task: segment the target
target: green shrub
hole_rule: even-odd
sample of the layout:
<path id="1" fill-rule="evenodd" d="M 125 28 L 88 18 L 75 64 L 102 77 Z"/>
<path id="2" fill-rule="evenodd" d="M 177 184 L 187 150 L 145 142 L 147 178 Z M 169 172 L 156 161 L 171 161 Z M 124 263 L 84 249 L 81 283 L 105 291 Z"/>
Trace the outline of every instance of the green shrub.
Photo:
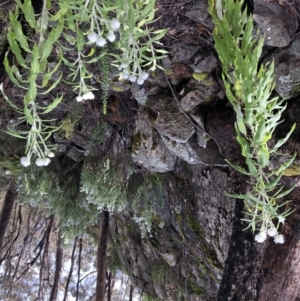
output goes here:
<path id="1" fill-rule="evenodd" d="M 247 11 L 242 9 L 244 1 L 224 0 L 209 0 L 209 11 L 215 26 L 213 33 L 216 50 L 222 64 L 222 75 L 226 90 L 226 94 L 236 113 L 236 120 L 235 124 L 236 138 L 241 147 L 243 157 L 245 158 L 246 168 L 235 165 L 227 161 L 234 169 L 249 177 L 249 190 L 244 194 L 230 194 L 230 196 L 244 200 L 247 216 L 245 220 L 254 232 L 258 227 L 261 231 L 255 237 L 256 242 L 264 242 L 267 236 L 274 237 L 275 243 L 284 243 L 284 236 L 278 233 L 279 224 L 284 222 L 286 216 L 290 214 L 291 210 L 279 213 L 279 208 L 287 204 L 278 204 L 277 200 L 288 194 L 294 187 L 283 192 L 283 186 L 277 188 L 283 172 L 295 159 L 296 154 L 289 160 L 281 165 L 275 172 L 270 166 L 270 156 L 279 156 L 278 150 L 290 136 L 296 126 L 294 125 L 286 137 L 280 140 L 272 147 L 269 142 L 276 127 L 280 122 L 281 115 L 286 107 L 283 100 L 278 97 L 270 98 L 275 85 L 274 80 L 274 62 L 258 66 L 263 46 L 263 39 L 253 38 L 253 17 L 247 15 Z M 273 222 L 277 219 L 277 224 Z"/>

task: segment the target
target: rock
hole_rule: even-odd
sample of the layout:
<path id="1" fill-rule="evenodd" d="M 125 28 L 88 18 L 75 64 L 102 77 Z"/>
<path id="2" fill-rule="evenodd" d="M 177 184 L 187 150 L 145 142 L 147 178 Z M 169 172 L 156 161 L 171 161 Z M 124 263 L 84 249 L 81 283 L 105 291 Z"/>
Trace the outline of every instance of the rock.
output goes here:
<path id="1" fill-rule="evenodd" d="M 291 53 L 297 56 L 300 56 L 300 40 L 299 38 L 295 40 L 291 43 L 290 49 Z"/>
<path id="2" fill-rule="evenodd" d="M 205 132 L 204 124 L 202 118 L 199 116 L 193 115 L 195 114 L 190 114 L 190 115 L 197 124 L 196 132 L 197 134 L 197 141 L 199 146 L 203 148 L 206 148 L 206 142 L 207 136 Z"/>
<path id="3" fill-rule="evenodd" d="M 202 97 L 202 92 L 199 90 L 193 90 L 195 91 L 191 91 L 184 96 L 180 101 L 181 107 L 185 112 L 189 112 L 202 102 L 205 101 Z"/>
<path id="4" fill-rule="evenodd" d="M 188 45 L 184 43 L 177 43 L 172 45 L 171 54 L 173 63 L 181 63 L 186 62 L 192 59 L 199 49 L 199 47 L 191 45 Z"/>
<path id="5" fill-rule="evenodd" d="M 261 32 L 260 37 L 265 36 L 264 44 L 269 46 L 278 47 L 284 47 L 288 45 L 293 37 L 297 30 L 297 26 L 296 17 L 291 17 L 291 7 L 286 6 L 279 3 L 281 1 L 276 1 L 254 0 L 254 12 L 253 17 L 259 28 Z M 255 28 L 253 32 L 256 32 Z"/>
<path id="6" fill-rule="evenodd" d="M 214 69 L 218 66 L 218 62 L 216 58 L 213 54 L 204 55 L 202 54 L 198 54 L 193 60 L 192 64 L 190 65 L 194 72 L 199 73 L 211 73 L 213 69 Z"/>
<path id="7" fill-rule="evenodd" d="M 140 105 L 145 105 L 145 104 L 147 100 L 147 93 L 144 87 L 143 86 L 136 84 L 138 83 L 133 83 L 131 87 L 131 88 L 132 95 Z"/>
<path id="8" fill-rule="evenodd" d="M 187 6 L 186 10 L 185 15 L 197 21 L 202 22 L 206 20 L 209 14 L 208 13 L 208 7 L 207 2 L 201 1 L 196 1 L 191 4 L 192 5 Z"/>
<path id="9" fill-rule="evenodd" d="M 161 136 L 167 148 L 173 153 L 181 159 L 188 163 L 189 164 L 193 164 L 202 163 L 196 152 L 194 150 L 190 145 L 189 143 L 181 143 L 174 141 L 173 141 L 162 135 L 163 136 Z"/>
<path id="10" fill-rule="evenodd" d="M 170 153 L 164 144 L 162 140 L 158 134 L 154 132 L 147 113 L 145 109 L 139 112 L 136 122 L 135 128 L 134 139 L 132 147 L 132 157 L 135 163 L 141 164 L 143 166 L 147 169 L 153 172 L 159 172 L 161 173 L 173 170 L 176 160 L 176 156 Z"/>
<path id="11" fill-rule="evenodd" d="M 266 57 L 266 61 L 270 61 L 274 59 L 275 68 L 274 73 L 275 83 L 276 81 L 275 91 L 283 98 L 289 99 L 290 98 L 295 97 L 300 94 L 300 56 L 294 53 L 296 52 L 294 48 L 292 43 L 289 48 L 285 50 L 278 49 L 271 55 Z"/>
<path id="12" fill-rule="evenodd" d="M 153 126 L 161 135 L 166 136 L 172 140 L 181 143 L 186 143 L 195 132 L 194 126 L 188 120 L 183 113 L 180 112 L 175 103 L 173 99 L 169 97 L 170 98 L 155 99 L 155 101 L 150 104 L 151 109 L 157 113 L 157 117 L 153 124 Z"/>
<path id="13" fill-rule="evenodd" d="M 290 34 L 282 20 L 272 15 L 265 15 L 253 14 L 253 19 L 257 22 L 262 34 L 265 38 L 264 41 L 264 45 L 266 45 L 274 47 L 283 47 L 287 46 L 290 42 L 291 38 Z"/>

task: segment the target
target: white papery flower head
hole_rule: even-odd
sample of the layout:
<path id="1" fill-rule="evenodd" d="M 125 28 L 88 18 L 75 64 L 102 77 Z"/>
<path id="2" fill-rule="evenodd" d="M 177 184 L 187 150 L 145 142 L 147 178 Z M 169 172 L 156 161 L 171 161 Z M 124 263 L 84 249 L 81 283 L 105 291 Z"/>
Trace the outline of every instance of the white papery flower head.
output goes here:
<path id="1" fill-rule="evenodd" d="M 89 32 L 87 36 L 87 37 L 89 41 L 89 42 L 94 43 L 97 41 L 98 35 L 94 32 Z"/>
<path id="2" fill-rule="evenodd" d="M 127 67 L 127 64 L 123 63 L 122 62 L 118 68 L 118 70 L 121 70 Z"/>
<path id="3" fill-rule="evenodd" d="M 277 234 L 274 238 L 274 242 L 277 244 L 283 244 L 285 241 L 285 237 L 281 234 Z"/>
<path id="4" fill-rule="evenodd" d="M 100 35 L 97 36 L 96 44 L 97 46 L 102 47 L 107 44 L 107 41 Z"/>
<path id="5" fill-rule="evenodd" d="M 134 74 L 131 74 L 128 78 L 130 82 L 135 82 L 137 78 Z"/>
<path id="6" fill-rule="evenodd" d="M 82 99 L 85 100 L 91 99 L 91 100 L 95 98 L 95 96 L 92 92 L 88 92 L 82 95 Z"/>
<path id="7" fill-rule="evenodd" d="M 113 30 L 118 30 L 120 28 L 120 24 L 119 20 L 118 20 L 115 18 L 114 18 L 110 21 L 110 25 Z"/>
<path id="8" fill-rule="evenodd" d="M 49 151 L 47 154 L 47 155 L 49 158 L 53 158 L 55 156 L 53 152 Z"/>
<path id="9" fill-rule="evenodd" d="M 278 219 L 279 223 L 280 223 L 284 224 L 285 220 L 285 217 L 284 217 L 280 215 L 279 217 L 278 215 Z"/>
<path id="10" fill-rule="evenodd" d="M 36 165 L 39 166 L 47 166 L 51 161 L 48 157 L 45 157 L 41 158 L 37 158 L 36 161 Z"/>
<path id="11" fill-rule="evenodd" d="M 144 83 L 144 79 L 140 77 L 137 79 L 137 84 L 142 85 Z"/>
<path id="12" fill-rule="evenodd" d="M 139 75 L 140 78 L 144 80 L 146 80 L 149 76 L 149 74 L 147 72 L 143 71 L 141 71 Z"/>
<path id="13" fill-rule="evenodd" d="M 80 95 L 76 97 L 76 100 L 77 102 L 81 102 L 83 100 L 82 95 L 81 97 Z"/>
<path id="14" fill-rule="evenodd" d="M 112 30 L 110 30 L 107 35 L 107 39 L 111 42 L 114 42 L 116 38 L 116 37 L 114 33 Z"/>
<path id="15" fill-rule="evenodd" d="M 267 230 L 267 232 L 268 236 L 273 237 L 278 234 L 278 233 L 275 227 L 274 226 L 270 228 Z"/>
<path id="16" fill-rule="evenodd" d="M 21 157 L 20 161 L 23 166 L 26 167 L 30 165 L 30 158 L 28 156 L 24 157 L 26 156 L 22 157 Z"/>
<path id="17" fill-rule="evenodd" d="M 121 79 L 128 79 L 129 75 L 130 75 L 128 71 L 126 70 L 124 70 L 121 74 Z"/>
<path id="18" fill-rule="evenodd" d="M 254 238 L 256 242 L 261 243 L 265 241 L 267 237 L 267 232 L 263 230 L 258 233 L 260 234 L 255 235 L 255 238 Z"/>

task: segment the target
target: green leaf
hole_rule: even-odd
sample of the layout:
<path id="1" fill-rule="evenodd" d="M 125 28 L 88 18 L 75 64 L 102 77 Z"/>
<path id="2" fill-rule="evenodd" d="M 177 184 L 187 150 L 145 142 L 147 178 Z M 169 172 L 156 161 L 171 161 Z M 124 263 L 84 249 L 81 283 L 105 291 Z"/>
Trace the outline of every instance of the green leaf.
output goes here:
<path id="1" fill-rule="evenodd" d="M 282 176 L 283 172 L 280 173 L 271 181 L 266 185 L 266 190 L 270 190 L 274 188 L 275 188 L 275 187 L 278 183 Z"/>
<path id="2" fill-rule="evenodd" d="M 230 166 L 239 172 L 245 175 L 250 176 L 250 173 L 248 172 L 243 168 L 230 162 L 229 160 L 225 160 Z"/>
<path id="3" fill-rule="evenodd" d="M 156 0 L 150 0 L 149 2 L 140 12 L 138 20 L 142 20 L 143 19 L 147 16 L 148 16 L 151 11 L 154 10 L 154 5 L 155 7 Z"/>
<path id="4" fill-rule="evenodd" d="M 44 110 L 42 114 L 46 114 L 50 112 L 58 106 L 61 102 L 63 98 L 63 95 L 59 97 L 56 97 L 52 103 L 52 104 L 49 105 L 45 111 Z"/>
<path id="5" fill-rule="evenodd" d="M 45 44 L 44 44 L 42 56 L 41 60 L 45 60 L 48 58 L 52 51 L 54 43 L 57 41 L 61 34 L 64 27 L 64 21 L 62 18 L 56 27 L 53 27 L 47 39 Z"/>
<path id="6" fill-rule="evenodd" d="M 23 6 L 22 9 L 26 20 L 30 26 L 31 28 L 36 29 L 36 21 L 33 7 L 32 6 L 31 0 L 24 0 Z"/>
<path id="7" fill-rule="evenodd" d="M 58 78 L 47 90 L 42 93 L 39 94 L 43 95 L 46 95 L 54 89 L 61 81 L 63 74 L 61 73 Z"/>
<path id="8" fill-rule="evenodd" d="M 5 71 L 6 71 L 10 79 L 13 83 L 15 85 L 18 87 L 22 87 L 21 86 L 19 82 L 15 77 L 13 73 L 11 67 L 10 69 L 9 63 L 7 58 L 8 52 L 6 52 L 5 57 L 3 63 L 5 67 Z"/>
<path id="9" fill-rule="evenodd" d="M 133 31 L 135 26 L 135 14 L 133 5 L 130 1 L 128 4 L 129 9 L 128 10 L 128 25 L 130 30 Z"/>
<path id="10" fill-rule="evenodd" d="M 296 122 L 292 127 L 288 134 L 287 134 L 285 138 L 283 138 L 278 141 L 270 152 L 271 153 L 273 153 L 277 151 L 289 138 L 295 129 L 296 127 Z"/>
<path id="11" fill-rule="evenodd" d="M 68 6 L 65 6 L 61 7 L 57 13 L 50 18 L 51 21 L 58 21 L 62 19 L 63 19 L 63 17 L 67 12 L 69 10 Z"/>
<path id="12" fill-rule="evenodd" d="M 29 46 L 26 37 L 23 32 L 22 27 L 20 23 L 12 12 L 10 10 L 9 14 L 10 18 L 10 23 L 13 29 L 14 35 L 16 39 L 22 48 L 26 51 L 30 53 L 31 51 L 29 48 Z"/>
<path id="13" fill-rule="evenodd" d="M 292 163 L 296 157 L 297 153 L 294 153 L 294 155 L 289 160 L 285 162 L 275 171 L 273 172 L 277 175 L 279 174 L 289 167 Z"/>
<path id="14" fill-rule="evenodd" d="M 271 197 L 274 198 L 279 199 L 287 195 L 295 188 L 296 184 L 294 185 L 288 189 L 278 194 L 277 193 L 273 196 Z"/>
<path id="15" fill-rule="evenodd" d="M 9 31 L 11 32 L 8 32 L 7 37 L 10 47 L 10 49 L 16 57 L 17 60 L 19 64 L 23 67 L 28 69 L 26 62 L 22 56 L 21 51 L 17 42 L 13 31 Z"/>
<path id="16" fill-rule="evenodd" d="M 246 154 L 246 163 L 248 166 L 250 174 L 254 177 L 257 177 L 257 170 L 255 165 L 249 156 L 249 154 Z"/>

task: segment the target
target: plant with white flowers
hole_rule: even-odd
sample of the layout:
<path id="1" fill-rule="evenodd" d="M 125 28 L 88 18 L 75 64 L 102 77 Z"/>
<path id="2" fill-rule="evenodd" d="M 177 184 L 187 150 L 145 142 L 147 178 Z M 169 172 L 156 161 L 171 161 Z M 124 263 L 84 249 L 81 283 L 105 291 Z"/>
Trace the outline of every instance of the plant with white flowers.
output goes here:
<path id="1" fill-rule="evenodd" d="M 154 43 L 159 44 L 159 40 L 164 36 L 166 30 L 152 30 L 149 25 L 154 21 L 155 6 L 155 0 L 105 0 L 101 1 L 93 0 L 58 0 L 53 13 L 49 12 L 53 9 L 52 0 L 42 0 L 41 12 L 37 15 L 34 11 L 31 0 L 16 0 L 16 10 L 10 13 L 10 21 L 11 29 L 8 33 L 7 38 L 10 46 L 3 62 L 7 73 L 12 83 L 25 92 L 22 108 L 17 107 L 7 96 L 1 85 L 1 91 L 10 106 L 20 114 L 19 123 L 26 122 L 30 129 L 29 131 L 20 131 L 16 128 L 8 128 L 8 133 L 18 138 L 27 139 L 25 155 L 21 160 L 21 165 L 28 166 L 31 161 L 32 157 L 36 157 L 36 165 L 41 166 L 48 165 L 50 161 L 49 150 L 53 148 L 45 143 L 54 131 L 58 130 L 60 126 L 48 126 L 54 120 L 44 120 L 40 117 L 49 113 L 58 106 L 64 95 L 56 96 L 46 108 L 41 105 L 40 96 L 48 95 L 49 100 L 57 86 L 63 79 L 63 75 L 59 68 L 63 63 L 68 70 L 68 74 L 64 81 L 67 85 L 71 85 L 77 102 L 81 102 L 94 99 L 96 88 L 91 85 L 91 79 L 93 75 L 89 70 L 88 66 L 97 62 L 107 55 L 113 56 L 120 71 L 120 78 L 143 84 L 149 75 L 145 69 L 154 70 L 157 65 L 157 60 L 163 57 L 166 51 L 154 48 Z M 103 47 L 109 43 L 116 48 L 116 54 L 103 51 L 95 56 L 96 49 L 86 46 L 94 44 L 99 47 Z M 21 12 L 31 33 L 29 37 L 24 35 L 21 22 L 18 17 Z M 14 54 L 14 64 L 10 64 L 8 58 L 8 52 Z M 68 51 L 73 54 L 68 56 Z M 108 75 L 108 69 L 104 74 Z M 49 59 L 52 55 L 50 64 Z"/>
<path id="2" fill-rule="evenodd" d="M 278 150 L 287 140 L 295 128 L 295 124 L 285 138 L 281 139 L 272 147 L 268 144 L 276 127 L 280 122 L 281 115 L 286 107 L 283 100 L 276 97 L 270 99 L 274 86 L 274 62 L 258 66 L 263 44 L 263 39 L 258 40 L 252 37 L 253 25 L 252 15 L 248 16 L 246 10 L 242 11 L 243 1 L 225 0 L 209 0 L 209 11 L 215 26 L 213 33 L 215 48 L 222 64 L 222 75 L 226 90 L 226 94 L 236 113 L 235 129 L 237 134 L 236 138 L 241 147 L 247 168 L 235 165 L 227 161 L 234 169 L 243 174 L 250 177 L 249 190 L 244 194 L 228 194 L 233 197 L 244 200 L 247 215 L 244 221 L 248 222 L 248 227 L 254 232 L 259 228 L 259 232 L 255 237 L 255 242 L 264 242 L 268 236 L 273 238 L 276 243 L 284 243 L 284 236 L 278 233 L 279 226 L 284 223 L 286 217 L 293 212 L 290 208 L 279 214 L 280 208 L 286 205 L 289 201 L 279 204 L 278 200 L 287 195 L 294 187 L 284 191 L 282 186 L 278 188 L 278 184 L 286 168 L 292 163 L 296 156 L 295 154 L 275 171 L 270 166 L 270 156 L 280 156 Z"/>

